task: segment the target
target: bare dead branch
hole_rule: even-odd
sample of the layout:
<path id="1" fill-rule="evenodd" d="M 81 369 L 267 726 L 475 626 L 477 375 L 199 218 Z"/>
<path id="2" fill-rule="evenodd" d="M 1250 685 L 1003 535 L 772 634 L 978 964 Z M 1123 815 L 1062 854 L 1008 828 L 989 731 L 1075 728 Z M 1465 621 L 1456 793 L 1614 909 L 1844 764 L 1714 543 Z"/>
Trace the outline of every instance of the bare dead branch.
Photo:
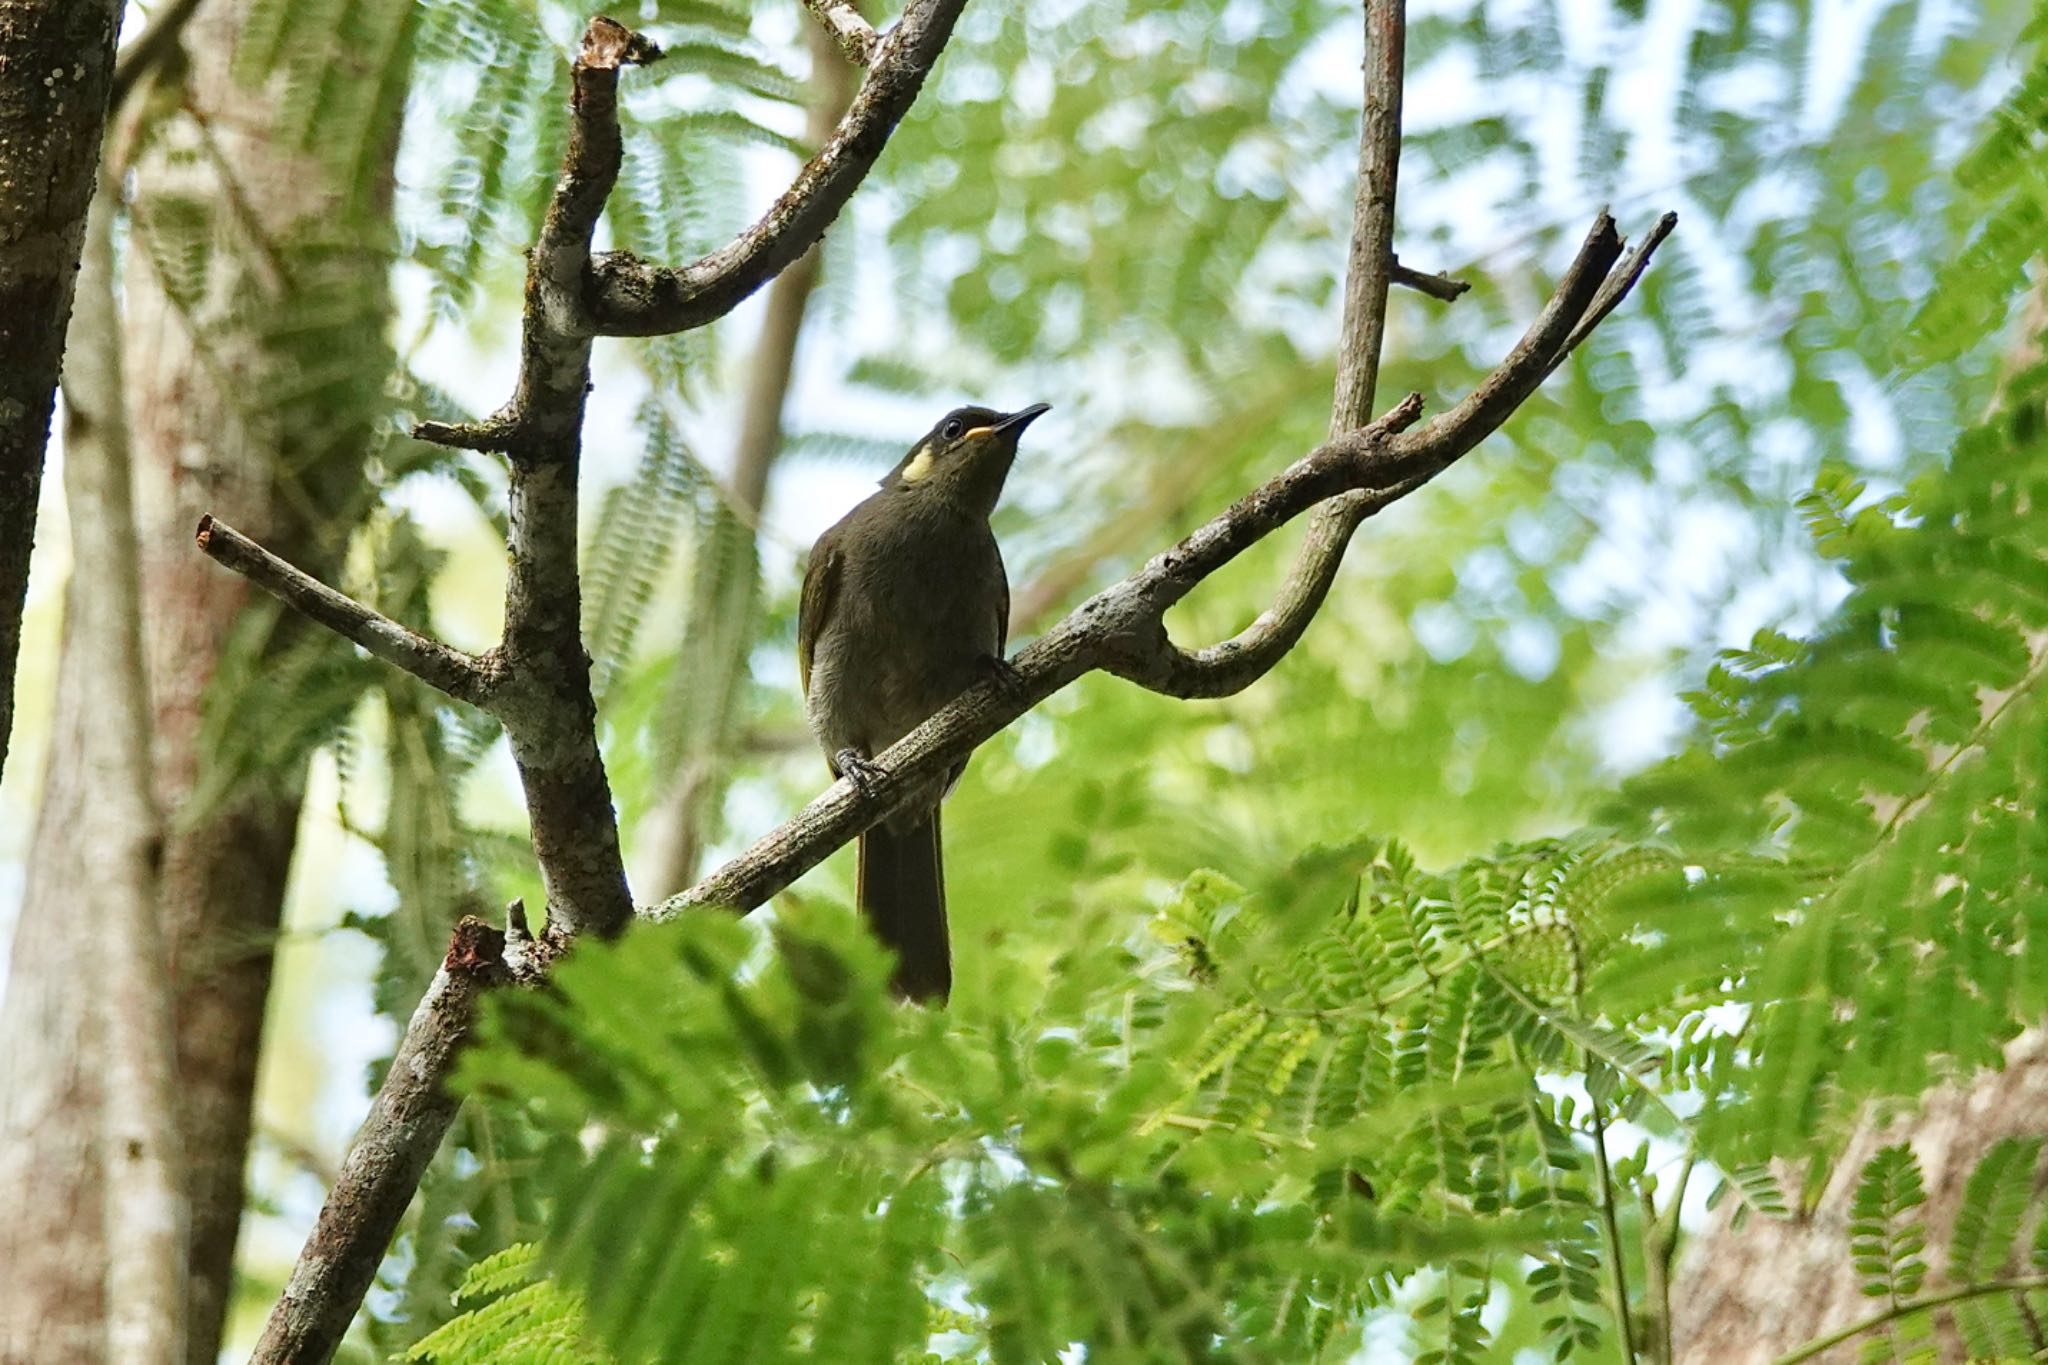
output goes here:
<path id="1" fill-rule="evenodd" d="M 871 64 L 877 44 L 880 40 L 874 28 L 847 0 L 804 0 L 805 4 L 849 61 L 862 68 Z"/>
<path id="2" fill-rule="evenodd" d="M 1566 339 L 1544 363 L 1539 384 L 1591 330 L 1591 320 L 1612 310 L 1638 279 L 1655 249 L 1675 225 L 1675 215 L 1665 214 L 1626 261 L 1612 265 L 1621 243 L 1603 213 L 1547 309 L 1513 353 L 1465 403 L 1421 431 L 1389 443 L 1385 458 L 1406 472 L 1382 487 L 1345 494 L 1322 507 L 1274 604 L 1240 634 L 1215 645 L 1190 651 L 1166 642 L 1142 682 L 1155 690 L 1182 697 L 1217 697 L 1240 691 L 1273 666 L 1296 642 L 1326 596 L 1353 533 L 1366 518 L 1424 484 L 1491 434 L 1535 388 L 1531 385 L 1505 409 L 1496 397 L 1501 390 L 1520 391 L 1530 367 L 1560 328 L 1568 328 Z M 1577 308 L 1578 323 L 1566 324 Z"/>
<path id="3" fill-rule="evenodd" d="M 199 548 L 217 562 L 242 575 L 289 606 L 380 658 L 459 700 L 484 705 L 490 674 L 482 660 L 419 634 L 322 583 L 212 516 L 202 517 L 195 536 Z"/>
<path id="4" fill-rule="evenodd" d="M 1394 444 L 1389 453 L 1397 460 L 1454 460 L 1499 428 L 1556 367 L 1583 333 L 1578 330 L 1601 299 L 1609 311 L 1625 294 L 1653 250 L 1675 223 L 1675 215 L 1665 215 L 1638 251 L 1640 258 L 1609 277 L 1623 246 L 1612 218 L 1602 211 L 1542 313 L 1511 352 L 1463 401 Z"/>
<path id="5" fill-rule="evenodd" d="M 1426 273 L 1405 265 L 1396 257 L 1392 262 L 1390 270 L 1391 283 L 1403 286 L 1445 303 L 1453 302 L 1471 289 L 1469 282 L 1456 279 L 1444 273 Z"/>
<path id="6" fill-rule="evenodd" d="M 804 253 L 834 220 L 879 157 L 895 127 L 913 103 L 948 40 L 966 0 L 910 0 L 898 21 L 879 41 L 866 80 L 835 133 L 764 216 L 727 245 L 681 268 L 661 268 L 624 252 L 601 255 L 592 262 L 588 293 L 594 329 L 600 335 L 660 335 L 683 331 L 718 319 Z"/>
<path id="7" fill-rule="evenodd" d="M 562 171 L 528 262 L 520 368 L 513 398 L 495 415 L 475 424 L 420 423 L 412 431 L 417 438 L 457 448 L 507 454 L 517 466 L 579 441 L 584 399 L 589 380 L 590 323 L 584 303 L 584 277 L 590 261 L 590 243 L 621 164 L 622 152 L 616 106 L 617 77 L 621 66 L 654 62 L 661 54 L 654 42 L 600 15 L 589 22 L 572 70 L 571 120 Z"/>
<path id="8" fill-rule="evenodd" d="M 1653 253 L 1675 228 L 1678 220 L 1676 212 L 1667 212 L 1659 218 L 1641 242 L 1618 267 L 1610 272 L 1584 314 L 1565 342 L 1552 368 L 1580 344 L 1613 310 L 1634 286 L 1646 268 Z"/>

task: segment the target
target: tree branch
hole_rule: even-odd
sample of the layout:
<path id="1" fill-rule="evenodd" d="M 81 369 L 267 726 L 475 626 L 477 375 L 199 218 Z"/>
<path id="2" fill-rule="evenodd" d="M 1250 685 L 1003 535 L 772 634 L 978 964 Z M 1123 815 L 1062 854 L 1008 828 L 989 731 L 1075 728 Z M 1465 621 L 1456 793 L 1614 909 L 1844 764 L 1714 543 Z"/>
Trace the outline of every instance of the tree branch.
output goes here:
<path id="1" fill-rule="evenodd" d="M 1368 0 L 1365 10 L 1364 89 L 1353 225 L 1330 430 L 1333 437 L 1360 427 L 1370 419 L 1382 353 L 1390 284 L 1402 273 L 1392 247 L 1401 134 L 1401 114 L 1405 65 L 1405 0 Z M 1159 645 L 1148 665 L 1149 686 L 1181 697 L 1230 695 L 1264 674 L 1300 637 L 1326 597 L 1353 534 L 1367 515 L 1428 479 L 1425 474 L 1397 492 L 1382 489 L 1370 503 L 1365 492 L 1339 498 L 1319 511 L 1275 604 L 1236 637 L 1192 654 L 1172 644 L 1161 627 Z"/>
<path id="2" fill-rule="evenodd" d="M 313 578 L 211 515 L 202 517 L 195 536 L 198 547 L 212 559 L 239 574 L 310 619 L 417 678 L 459 700 L 485 706 L 490 673 L 483 661 L 419 634 Z"/>
<path id="3" fill-rule="evenodd" d="M 727 245 L 681 268 L 663 269 L 623 252 L 601 255 L 592 262 L 588 291 L 593 327 L 600 336 L 661 335 L 696 328 L 723 316 L 808 250 L 832 222 L 880 156 L 897 123 L 907 113 L 946 44 L 966 0 L 910 0 L 898 21 L 879 41 L 866 80 L 835 133 L 764 216 Z"/>
<path id="4" fill-rule="evenodd" d="M 2037 1274 L 2011 1277 L 1951 1288 L 1903 1301 L 1806 1343 L 1798 1349 L 1778 1357 L 1774 1365 L 1796 1365 L 1816 1358 L 1859 1335 L 1935 1308 L 1979 1298 L 2034 1293 L 2048 1289 L 2048 1275 Z"/>
<path id="5" fill-rule="evenodd" d="M 848 59 L 857 66 L 867 66 L 872 62 L 875 49 L 880 40 L 874 28 L 847 0 L 803 0 L 806 6 Z"/>
<path id="6" fill-rule="evenodd" d="M 842 845 L 897 810 L 1033 706 L 1090 671 L 1103 670 L 1168 696 L 1227 696 L 1257 681 L 1299 637 L 1335 570 L 1334 537 L 1433 478 L 1495 430 L 1514 409 L 1501 406 L 1501 395 L 1524 392 L 1558 363 L 1590 309 L 1619 302 L 1668 228 L 1663 224 L 1616 270 L 1622 247 L 1610 218 L 1602 214 L 1541 315 L 1501 365 L 1453 412 L 1413 431 L 1423 400 L 1412 394 L 1371 424 L 1333 437 L 1124 580 L 1092 597 L 1013 658 L 1009 679 L 977 684 L 874 759 L 883 774 L 865 798 L 844 779 L 696 886 L 642 913 L 658 920 L 712 905 L 743 913 L 759 906 Z M 1309 509 L 1332 501 L 1274 607 L 1234 640 L 1191 654 L 1168 640 L 1162 619 L 1169 608 L 1255 543 Z"/>
<path id="7" fill-rule="evenodd" d="M 512 978 L 504 959 L 505 936 L 479 919 L 467 918 L 457 926 L 445 961 L 414 1013 L 369 1114 L 345 1158 L 342 1169 L 251 1358 L 252 1365 L 317 1363 L 330 1359 L 345 1334 L 428 1164 L 460 1106 L 442 1085 L 474 1022 L 476 1002 L 487 987 Z"/>
<path id="8" fill-rule="evenodd" d="M 1370 420 L 1382 351 L 1389 284 L 1396 264 L 1392 246 L 1401 134 L 1401 116 L 1405 53 L 1405 0 L 1366 0 L 1364 94 L 1352 236 L 1346 272 L 1346 290 L 1331 427 L 1332 436 L 1363 426 Z"/>
<path id="9" fill-rule="evenodd" d="M 1471 289 L 1470 283 L 1440 273 L 1426 273 L 1405 265 L 1397 257 L 1391 262 L 1390 282 L 1417 291 L 1444 303 L 1453 302 Z"/>

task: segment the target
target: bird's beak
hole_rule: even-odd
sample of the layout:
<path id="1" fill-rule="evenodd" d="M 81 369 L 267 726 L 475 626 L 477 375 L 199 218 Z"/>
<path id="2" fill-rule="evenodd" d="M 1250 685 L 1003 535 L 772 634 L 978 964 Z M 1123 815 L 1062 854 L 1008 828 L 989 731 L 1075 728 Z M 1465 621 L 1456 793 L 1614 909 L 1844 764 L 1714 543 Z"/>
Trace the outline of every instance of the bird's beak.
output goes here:
<path id="1" fill-rule="evenodd" d="M 1016 431 L 1020 434 L 1025 427 L 1039 416 L 1050 410 L 1051 405 L 1046 403 L 1036 403 L 1004 417 L 993 425 L 994 432 Z"/>

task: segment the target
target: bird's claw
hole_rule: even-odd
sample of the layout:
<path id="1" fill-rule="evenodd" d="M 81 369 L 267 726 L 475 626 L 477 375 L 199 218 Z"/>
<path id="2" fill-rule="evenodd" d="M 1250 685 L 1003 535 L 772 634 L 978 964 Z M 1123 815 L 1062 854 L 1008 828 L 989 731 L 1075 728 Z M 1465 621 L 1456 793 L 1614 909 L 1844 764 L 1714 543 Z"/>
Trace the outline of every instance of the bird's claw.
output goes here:
<path id="1" fill-rule="evenodd" d="M 854 749 L 842 749 L 835 757 L 834 765 L 839 775 L 847 779 L 863 797 L 872 798 L 886 775 L 886 770 Z"/>

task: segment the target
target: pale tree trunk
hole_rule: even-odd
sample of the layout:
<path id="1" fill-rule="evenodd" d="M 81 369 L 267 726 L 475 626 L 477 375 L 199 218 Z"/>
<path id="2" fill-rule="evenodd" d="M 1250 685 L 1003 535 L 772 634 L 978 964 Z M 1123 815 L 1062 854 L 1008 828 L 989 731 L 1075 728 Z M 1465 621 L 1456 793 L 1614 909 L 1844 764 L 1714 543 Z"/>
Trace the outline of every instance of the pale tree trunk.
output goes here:
<path id="1" fill-rule="evenodd" d="M 80 706 L 60 704 L 56 713 L 29 860 L 30 873 L 12 944 L 9 976 L 0 1019 L 0 1147 L 0 1266 L 0 1364 L 35 1365 L 55 1361 L 94 1365 L 105 1359 L 104 1238 L 100 1018 L 89 989 L 98 972 L 98 946 L 82 928 L 74 893 L 86 880 L 84 851 L 72 835 L 89 797 L 81 749 L 90 718 Z M 77 696 L 85 663 L 78 638 L 67 630 L 58 668 L 59 698 Z M 84 579 L 73 577 L 70 596 L 84 590 Z"/>
<path id="2" fill-rule="evenodd" d="M 748 371 L 727 506 L 722 506 L 697 544 L 692 589 L 682 638 L 688 642 L 668 701 L 674 733 L 669 746 L 678 766 L 662 799 L 642 827 L 647 849 L 639 860 L 635 885 L 656 900 L 673 894 L 693 883 L 707 842 L 714 834 L 736 750 L 737 712 L 753 639 L 759 583 L 758 532 L 769 476 L 782 443 L 782 418 L 807 305 L 818 280 L 822 247 L 814 247 L 769 286 L 762 326 Z M 807 26 L 812 72 L 807 137 L 813 148 L 829 137 L 852 98 L 855 71 L 820 24 Z"/>
<path id="3" fill-rule="evenodd" d="M 102 1168 L 105 1172 L 108 1355 L 124 1365 L 175 1365 L 184 1358 L 185 1240 L 187 1231 L 176 1112 L 170 984 L 155 894 L 160 832 L 151 785 L 147 686 L 142 662 L 140 593 L 128 440 L 122 402 L 120 334 L 113 289 L 113 194 L 104 189 L 95 197 L 81 271 L 66 381 L 66 488 L 74 566 L 65 627 L 81 659 L 73 704 L 88 719 L 77 750 L 89 796 L 70 835 L 92 863 L 77 889 L 98 949 L 102 984 L 90 994 L 101 1008 L 105 1069 Z"/>
<path id="4" fill-rule="evenodd" d="M 122 342 L 135 480 L 152 781 L 165 815 L 156 896 L 174 989 L 171 1026 L 189 1218 L 184 1356 L 197 1363 L 217 1356 L 244 1200 L 243 1175 L 273 948 L 299 816 L 304 759 L 269 767 L 201 800 L 220 748 L 266 723 L 245 694 L 213 686 L 230 639 L 274 654 L 291 632 L 193 548 L 192 531 L 202 510 L 228 510 L 301 564 L 332 573 L 363 495 L 360 466 L 391 366 L 388 344 L 389 195 L 411 6 L 396 0 L 350 6 L 348 36 L 291 34 L 295 46 L 328 41 L 337 53 L 304 52 L 310 69 L 325 69 L 347 44 L 352 80 L 381 80 L 384 97 L 352 126 L 295 138 L 279 83 L 252 88 L 230 67 L 252 0 L 208 0 L 185 32 L 185 88 L 156 127 L 134 172 Z M 30 1080 L 0 1159 L 0 1204 L 24 1239 L 41 1237 L 56 1254 L 0 1257 L 0 1341 L 29 1343 L 11 1360 L 102 1360 L 110 1306 L 92 1278 L 111 1250 L 97 1235 L 101 1191 L 90 1177 L 113 1055 L 77 1008 L 81 990 L 107 974 L 76 940 L 77 888 L 100 854 L 79 842 L 80 813 L 95 791 L 80 737 L 100 723 L 81 692 L 75 611 L 68 614 L 55 735 L 10 974 L 6 1020 L 11 1065 Z"/>
<path id="5" fill-rule="evenodd" d="M 67 345 L 65 471 L 75 567 L 67 589 L 57 712 L 0 1029 L 14 1044 L 0 1053 L 0 1260 L 0 1360 L 15 1365 L 45 1361 L 162 1360 L 153 1343 L 180 1344 L 182 1210 L 171 1111 L 167 978 L 151 892 L 159 836 L 148 788 L 145 683 L 141 672 L 133 517 L 113 294 L 110 192 L 94 197 Z"/>
<path id="6" fill-rule="evenodd" d="M 85 222 L 93 190 L 113 78 L 114 49 L 122 7 L 118 0 L 0 0 L 0 771 L 4 768 L 13 716 L 14 675 L 44 457 Z"/>
<path id="7" fill-rule="evenodd" d="M 1732 1229 L 1727 1211 L 1686 1250 L 1673 1290 L 1673 1335 L 1678 1361 L 1717 1365 L 1768 1361 L 1871 1315 L 1883 1302 L 1862 1295 L 1849 1252 L 1850 1203 L 1862 1167 L 1880 1147 L 1908 1142 L 1920 1163 L 1926 1190 L 1927 1259 L 1937 1275 L 1968 1177 L 1993 1144 L 2006 1137 L 2048 1134 L 2048 1035 L 2034 1029 L 2007 1046 L 2005 1068 L 1964 1086 L 1944 1086 L 1926 1094 L 1914 1113 L 1886 1124 L 1865 1123 L 1844 1149 L 1821 1196 L 1807 1215 L 1791 1222 L 1751 1217 L 1739 1232 Z M 1968 1359 L 1951 1323 L 1940 1319 L 1935 1337 L 1943 1362 Z M 1814 1357 L 1830 1365 L 1857 1361 L 1862 1341 L 1850 1341 Z"/>

